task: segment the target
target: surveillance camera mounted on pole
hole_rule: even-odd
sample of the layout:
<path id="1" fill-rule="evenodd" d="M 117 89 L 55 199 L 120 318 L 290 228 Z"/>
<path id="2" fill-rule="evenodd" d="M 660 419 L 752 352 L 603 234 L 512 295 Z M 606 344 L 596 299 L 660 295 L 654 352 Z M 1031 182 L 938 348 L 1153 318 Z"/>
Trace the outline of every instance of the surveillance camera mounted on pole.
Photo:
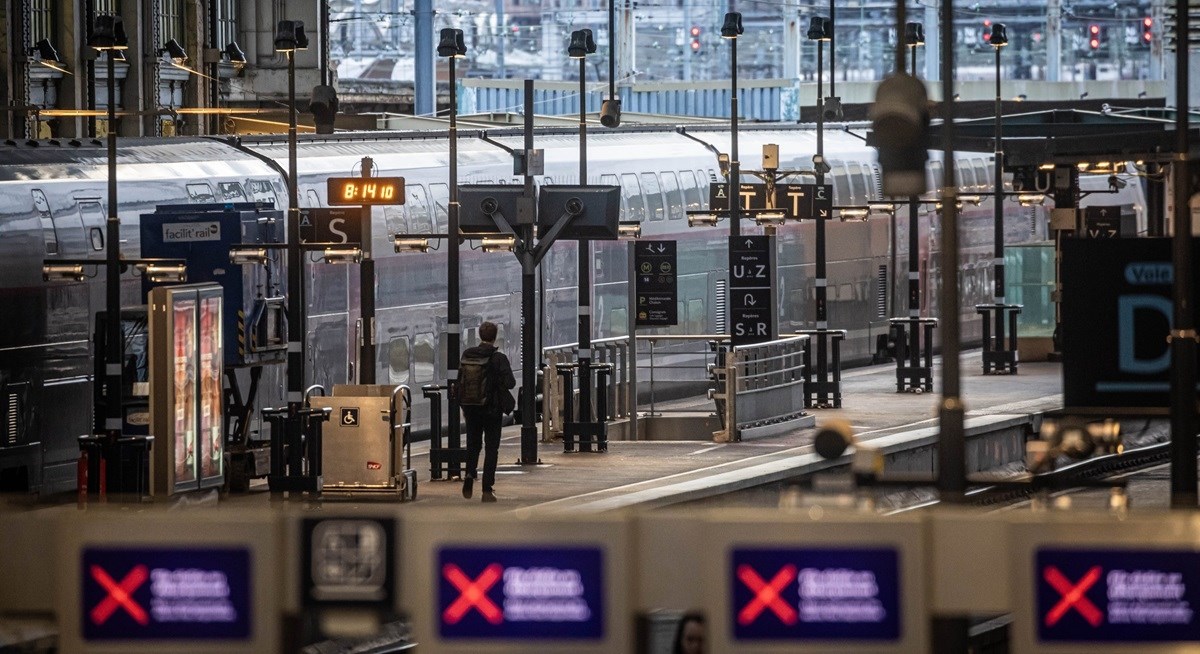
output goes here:
<path id="1" fill-rule="evenodd" d="M 321 134 L 334 134 L 334 125 L 338 109 L 338 98 L 334 87 L 327 85 L 319 85 L 313 88 L 309 109 L 313 117 L 316 133 Z"/>
<path id="2" fill-rule="evenodd" d="M 875 100 L 869 111 L 875 145 L 878 150 L 878 159 L 882 169 L 882 191 L 884 196 L 910 196 L 921 195 L 927 191 L 925 165 L 928 158 L 927 141 L 930 118 L 927 93 L 924 86 L 919 80 L 905 73 L 898 73 L 889 76 L 879 85 Z"/>

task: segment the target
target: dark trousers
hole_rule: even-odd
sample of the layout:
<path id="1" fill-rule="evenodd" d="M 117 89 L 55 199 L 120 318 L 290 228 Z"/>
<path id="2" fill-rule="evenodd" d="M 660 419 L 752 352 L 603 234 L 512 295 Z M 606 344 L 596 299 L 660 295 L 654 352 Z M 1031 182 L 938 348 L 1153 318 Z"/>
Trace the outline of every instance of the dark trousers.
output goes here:
<path id="1" fill-rule="evenodd" d="M 466 423 L 467 457 L 465 474 L 476 478 L 481 447 L 484 451 L 484 467 L 482 481 L 482 490 L 491 491 L 494 485 L 501 433 L 502 414 L 482 407 L 462 407 Z"/>

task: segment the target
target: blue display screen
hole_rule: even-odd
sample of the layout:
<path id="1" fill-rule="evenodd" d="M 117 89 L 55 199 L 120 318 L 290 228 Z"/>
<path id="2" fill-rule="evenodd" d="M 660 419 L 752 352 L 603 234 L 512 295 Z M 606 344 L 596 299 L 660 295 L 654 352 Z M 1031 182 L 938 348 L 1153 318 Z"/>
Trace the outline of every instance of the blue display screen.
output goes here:
<path id="1" fill-rule="evenodd" d="M 824 549 L 761 549 L 739 548 L 733 550 L 730 558 L 732 627 L 735 640 L 771 640 L 802 641 L 813 640 L 894 641 L 900 638 L 900 581 L 898 552 L 891 548 L 869 549 L 832 548 Z"/>
<path id="2" fill-rule="evenodd" d="M 1044 548 L 1035 552 L 1035 572 L 1037 636 L 1040 641 L 1117 642 L 1200 641 L 1200 552 L 1161 550 L 1097 550 Z"/>
<path id="3" fill-rule="evenodd" d="M 437 559 L 439 632 L 442 638 L 499 639 L 557 639 L 598 640 L 604 637 L 603 551 L 599 548 L 579 547 L 536 548 L 532 547 L 492 548 L 449 547 L 440 549 Z"/>
<path id="4" fill-rule="evenodd" d="M 82 627 L 84 640 L 156 640 L 171 641 L 248 639 L 252 633 L 250 551 L 240 548 L 85 548 L 81 556 L 82 604 Z"/>

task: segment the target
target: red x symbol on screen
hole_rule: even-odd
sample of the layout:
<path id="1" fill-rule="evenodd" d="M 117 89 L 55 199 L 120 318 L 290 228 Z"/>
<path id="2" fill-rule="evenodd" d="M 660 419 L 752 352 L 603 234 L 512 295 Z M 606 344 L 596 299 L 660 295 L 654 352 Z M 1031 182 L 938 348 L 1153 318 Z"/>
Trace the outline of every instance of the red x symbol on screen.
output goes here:
<path id="1" fill-rule="evenodd" d="M 487 595 L 488 590 L 502 577 L 503 567 L 498 564 L 489 565 L 474 581 L 459 568 L 453 564 L 446 564 L 443 568 L 443 575 L 461 594 L 443 613 L 443 619 L 448 624 L 456 624 L 474 607 L 489 623 L 498 625 L 503 622 L 503 612 Z"/>
<path id="2" fill-rule="evenodd" d="M 96 626 L 104 624 L 121 606 L 138 624 L 146 625 L 150 622 L 146 611 L 132 598 L 132 593 L 149 578 L 147 566 L 143 565 L 135 566 L 119 584 L 100 566 L 93 564 L 90 569 L 91 577 L 104 588 L 109 594 L 90 611 L 90 618 Z"/>
<path id="3" fill-rule="evenodd" d="M 1092 567 L 1077 583 L 1073 583 L 1054 566 L 1048 566 L 1043 573 L 1044 578 L 1063 598 L 1045 615 L 1045 623 L 1047 627 L 1053 626 L 1072 608 L 1079 612 L 1085 620 L 1094 627 L 1098 627 L 1103 619 L 1103 614 L 1085 595 L 1088 589 L 1101 579 L 1102 571 L 1101 565 Z"/>
<path id="4" fill-rule="evenodd" d="M 786 586 L 797 578 L 797 567 L 792 564 L 787 564 L 777 572 L 770 582 L 765 582 L 751 566 L 742 563 L 737 570 L 738 579 L 756 594 L 754 599 L 744 606 L 738 615 L 738 623 L 744 626 L 752 624 L 767 607 L 786 625 L 795 624 L 798 618 L 796 610 L 782 600 L 781 593 Z"/>

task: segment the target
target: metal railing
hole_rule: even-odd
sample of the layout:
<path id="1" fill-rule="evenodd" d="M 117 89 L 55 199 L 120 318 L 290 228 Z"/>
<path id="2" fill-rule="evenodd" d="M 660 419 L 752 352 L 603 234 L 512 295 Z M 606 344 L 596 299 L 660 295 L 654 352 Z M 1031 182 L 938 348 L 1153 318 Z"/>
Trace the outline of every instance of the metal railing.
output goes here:
<path id="1" fill-rule="evenodd" d="M 713 395 L 722 418 L 723 430 L 716 441 L 740 441 L 744 430 L 783 423 L 804 416 L 804 372 L 803 355 L 809 336 L 799 335 L 757 344 L 740 346 L 725 355 L 723 366 L 714 366 L 713 370 L 717 388 Z"/>
<path id="2" fill-rule="evenodd" d="M 611 372 L 606 389 L 607 403 L 594 403 L 597 411 L 603 406 L 607 406 L 607 416 L 597 416 L 606 421 L 629 417 L 636 409 L 636 383 L 632 375 L 630 340 L 628 336 L 592 340 L 592 363 L 599 365 L 611 365 Z M 543 363 L 545 372 L 542 377 L 542 441 L 547 442 L 562 436 L 564 426 L 567 419 L 563 399 L 564 379 L 555 372 L 560 364 L 570 364 L 578 361 L 578 343 L 571 343 L 543 349 Z M 578 402 L 571 402 L 577 408 Z"/>

